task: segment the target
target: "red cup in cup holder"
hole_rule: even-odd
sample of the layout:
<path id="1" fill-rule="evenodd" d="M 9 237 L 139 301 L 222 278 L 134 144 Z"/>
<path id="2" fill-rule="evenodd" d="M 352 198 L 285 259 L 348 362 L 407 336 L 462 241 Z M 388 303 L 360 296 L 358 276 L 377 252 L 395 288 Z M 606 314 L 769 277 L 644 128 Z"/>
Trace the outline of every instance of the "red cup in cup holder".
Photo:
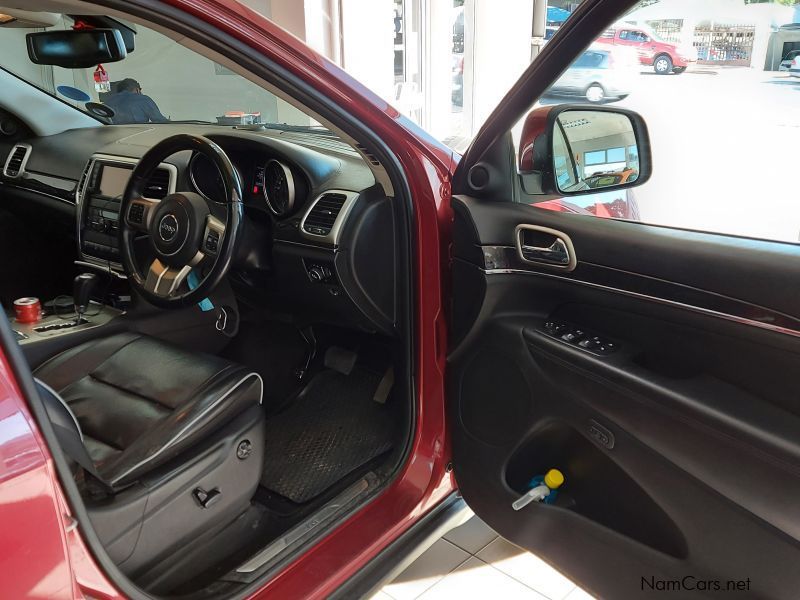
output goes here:
<path id="1" fill-rule="evenodd" d="M 16 321 L 20 323 L 34 323 L 40 320 L 42 316 L 41 304 L 38 298 L 34 297 L 25 297 L 14 300 L 14 306 L 16 318 Z"/>

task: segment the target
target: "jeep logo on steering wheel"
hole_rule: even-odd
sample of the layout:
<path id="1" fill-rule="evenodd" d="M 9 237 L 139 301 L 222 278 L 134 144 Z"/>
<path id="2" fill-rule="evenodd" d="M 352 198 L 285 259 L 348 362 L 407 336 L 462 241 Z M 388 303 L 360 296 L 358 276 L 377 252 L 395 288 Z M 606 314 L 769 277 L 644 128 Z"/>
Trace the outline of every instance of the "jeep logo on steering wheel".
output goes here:
<path id="1" fill-rule="evenodd" d="M 178 228 L 178 223 L 176 217 L 172 214 L 167 214 L 160 221 L 158 229 L 159 235 L 162 240 L 166 242 L 172 241 L 176 236 Z"/>

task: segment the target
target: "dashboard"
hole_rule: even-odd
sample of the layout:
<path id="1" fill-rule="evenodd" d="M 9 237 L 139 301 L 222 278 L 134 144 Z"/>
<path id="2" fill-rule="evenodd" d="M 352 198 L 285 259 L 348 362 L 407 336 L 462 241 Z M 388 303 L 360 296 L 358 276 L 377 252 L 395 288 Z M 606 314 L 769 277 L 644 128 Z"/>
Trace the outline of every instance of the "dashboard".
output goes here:
<path id="1" fill-rule="evenodd" d="M 396 240 L 394 207 L 382 191 L 361 154 L 338 138 L 318 133 L 181 124 L 109 126 L 67 132 L 45 138 L 29 138 L 4 147 L 0 140 L 0 192 L 23 201 L 36 198 L 46 211 L 48 206 L 73 212 L 80 261 L 121 274 L 118 244 L 119 226 L 119 202 L 132 169 L 147 149 L 176 132 L 204 135 L 219 145 L 231 160 L 241 182 L 246 228 L 227 280 L 238 299 L 248 305 L 290 312 L 306 322 L 320 321 L 396 335 Z M 224 214 L 225 188 L 215 164 L 204 155 L 184 151 L 167 158 L 154 173 L 146 187 L 146 196 L 159 200 L 174 192 L 193 191 L 205 198 L 213 213 Z"/>

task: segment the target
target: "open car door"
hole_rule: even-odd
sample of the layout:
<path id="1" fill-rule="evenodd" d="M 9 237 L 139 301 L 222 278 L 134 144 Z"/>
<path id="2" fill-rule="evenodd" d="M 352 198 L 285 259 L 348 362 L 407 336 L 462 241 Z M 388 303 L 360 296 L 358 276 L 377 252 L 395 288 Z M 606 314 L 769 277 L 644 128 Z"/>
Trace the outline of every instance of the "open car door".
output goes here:
<path id="1" fill-rule="evenodd" d="M 543 109 L 528 118 L 520 146 L 514 146 L 509 131 L 530 105 L 585 46 L 616 18 L 620 3 L 586 1 L 551 41 L 482 128 L 454 175 L 453 278 L 448 387 L 455 475 L 465 500 L 478 516 L 505 538 L 545 559 L 589 592 L 604 598 L 676 595 L 763 598 L 797 598 L 800 588 L 800 346 L 800 249 L 794 244 L 747 239 L 538 208 L 534 203 L 560 195 L 569 206 L 588 191 L 568 180 L 577 168 L 574 149 L 558 158 L 559 134 L 579 145 L 576 114 Z M 533 502 L 516 511 L 513 504 L 554 467 L 566 478 L 552 503 Z M 638 183 L 625 170 L 607 180 L 621 188 Z M 646 131 L 635 131 L 639 158 L 643 161 L 649 145 Z M 526 162 L 528 152 L 552 162 L 538 170 Z M 641 163 L 641 184 L 650 167 Z"/>

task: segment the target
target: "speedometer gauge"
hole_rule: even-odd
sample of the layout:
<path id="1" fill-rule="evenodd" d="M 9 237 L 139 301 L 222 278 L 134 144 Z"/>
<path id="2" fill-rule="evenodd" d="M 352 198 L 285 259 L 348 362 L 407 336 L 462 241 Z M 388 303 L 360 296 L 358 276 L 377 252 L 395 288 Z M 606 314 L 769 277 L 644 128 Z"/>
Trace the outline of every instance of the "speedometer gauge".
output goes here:
<path id="1" fill-rule="evenodd" d="M 264 168 L 264 182 L 263 193 L 267 204 L 270 210 L 277 216 L 286 216 L 291 212 L 294 206 L 295 196 L 295 185 L 293 176 L 289 167 L 274 159 L 267 162 Z"/>

